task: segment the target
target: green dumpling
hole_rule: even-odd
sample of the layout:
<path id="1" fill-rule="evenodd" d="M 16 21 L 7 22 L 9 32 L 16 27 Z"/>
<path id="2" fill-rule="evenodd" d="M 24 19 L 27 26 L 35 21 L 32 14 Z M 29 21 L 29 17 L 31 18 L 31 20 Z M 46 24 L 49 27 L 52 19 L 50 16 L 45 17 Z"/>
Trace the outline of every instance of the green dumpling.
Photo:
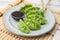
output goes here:
<path id="1" fill-rule="evenodd" d="M 27 13 L 34 10 L 39 10 L 41 8 L 37 7 L 30 7 L 28 8 L 23 12 Z"/>
<path id="2" fill-rule="evenodd" d="M 33 11 L 29 11 L 26 15 L 28 18 L 28 16 L 33 14 L 37 14 L 35 10 L 31 10 Z"/>
<path id="3" fill-rule="evenodd" d="M 27 16 L 27 18 L 34 20 L 36 19 L 36 15 L 34 14 L 30 14 L 32 15 Z"/>
<path id="4" fill-rule="evenodd" d="M 26 9 L 30 7 L 32 7 L 32 5 L 30 4 L 26 4 L 20 8 L 20 11 L 24 11 Z"/>
<path id="5" fill-rule="evenodd" d="M 29 33 L 30 31 L 29 27 L 21 20 L 16 24 L 18 25 L 18 29 L 25 33 Z"/>
<path id="6" fill-rule="evenodd" d="M 39 21 L 41 25 L 43 25 L 47 23 L 47 19 L 45 18 L 43 18 Z"/>
<path id="7" fill-rule="evenodd" d="M 46 12 L 40 9 L 38 12 L 39 15 L 44 17 L 45 13 Z"/>
<path id="8" fill-rule="evenodd" d="M 37 21 L 30 19 L 26 19 L 28 18 L 24 19 L 24 21 L 28 27 L 32 30 L 37 30 L 41 28 L 41 26 Z"/>
<path id="9" fill-rule="evenodd" d="M 38 21 L 34 20 L 32 20 L 32 23 L 34 24 L 30 24 L 35 26 L 31 26 L 30 29 L 33 30 L 37 30 L 41 28 L 41 26 Z"/>

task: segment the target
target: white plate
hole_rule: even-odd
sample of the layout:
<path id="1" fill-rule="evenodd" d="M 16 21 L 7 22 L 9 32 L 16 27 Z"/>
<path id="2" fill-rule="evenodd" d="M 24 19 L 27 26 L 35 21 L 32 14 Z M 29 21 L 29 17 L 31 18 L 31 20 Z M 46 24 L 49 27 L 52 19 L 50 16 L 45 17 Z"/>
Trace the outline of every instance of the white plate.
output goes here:
<path id="1" fill-rule="evenodd" d="M 6 28 L 11 32 L 15 34 L 23 36 L 27 36 L 31 37 L 32 36 L 36 36 L 44 34 L 48 32 L 54 27 L 55 21 L 54 15 L 48 10 L 46 12 L 45 18 L 46 17 L 48 21 L 47 24 L 41 26 L 43 27 L 39 30 L 34 31 L 30 31 L 30 33 L 28 34 L 26 34 L 22 32 L 19 30 L 18 30 L 16 22 L 11 16 L 11 13 L 14 11 L 19 10 L 19 8 L 22 7 L 20 6 L 24 4 L 20 4 L 20 5 L 13 7 L 9 9 L 4 13 L 3 18 L 3 22 Z"/>

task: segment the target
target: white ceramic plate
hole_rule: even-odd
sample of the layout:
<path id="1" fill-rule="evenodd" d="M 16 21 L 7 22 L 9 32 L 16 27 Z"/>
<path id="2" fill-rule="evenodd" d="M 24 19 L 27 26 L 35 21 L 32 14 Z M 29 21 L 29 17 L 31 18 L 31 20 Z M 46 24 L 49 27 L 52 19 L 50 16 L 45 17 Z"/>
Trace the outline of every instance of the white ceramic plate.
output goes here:
<path id="1" fill-rule="evenodd" d="M 30 31 L 30 33 L 28 34 L 26 34 L 22 32 L 19 30 L 18 30 L 16 22 L 11 16 L 11 13 L 14 11 L 19 10 L 19 8 L 20 8 L 22 4 L 19 5 L 14 7 L 13 7 L 9 9 L 4 13 L 3 18 L 3 22 L 6 28 L 11 32 L 15 34 L 23 36 L 27 36 L 31 37 L 32 36 L 36 36 L 44 34 L 48 32 L 54 27 L 55 21 L 54 15 L 48 10 L 46 12 L 45 17 L 46 17 L 48 21 L 47 24 L 41 26 L 43 27 L 39 30 L 34 31 Z"/>

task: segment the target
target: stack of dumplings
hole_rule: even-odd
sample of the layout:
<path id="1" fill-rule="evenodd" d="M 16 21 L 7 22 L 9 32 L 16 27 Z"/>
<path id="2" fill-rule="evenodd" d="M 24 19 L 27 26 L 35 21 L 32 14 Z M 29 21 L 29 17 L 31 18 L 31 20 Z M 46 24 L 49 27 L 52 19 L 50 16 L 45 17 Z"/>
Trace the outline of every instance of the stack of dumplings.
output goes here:
<path id="1" fill-rule="evenodd" d="M 47 20 L 44 15 L 45 15 L 45 10 L 44 12 L 41 8 L 40 10 L 40 7 L 35 7 L 31 4 L 26 4 L 24 5 L 18 10 L 24 12 L 25 16 L 22 21 L 21 18 L 18 23 L 17 22 L 18 28 L 19 30 L 23 32 L 28 34 L 29 32 L 30 34 L 30 30 L 34 30 L 33 31 L 41 29 L 41 26 L 47 23 Z"/>

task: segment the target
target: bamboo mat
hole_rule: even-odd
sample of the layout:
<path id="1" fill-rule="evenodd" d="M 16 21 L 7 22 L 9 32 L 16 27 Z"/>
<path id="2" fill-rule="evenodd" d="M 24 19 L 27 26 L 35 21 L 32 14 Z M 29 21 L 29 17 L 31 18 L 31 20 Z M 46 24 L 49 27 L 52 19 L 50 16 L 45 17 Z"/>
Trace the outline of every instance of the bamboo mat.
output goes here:
<path id="1" fill-rule="evenodd" d="M 56 19 L 56 23 L 53 29 L 49 32 L 43 35 L 35 37 L 24 37 L 15 35 L 8 31 L 4 26 L 2 22 L 2 17 L 1 13 L 2 15 L 5 11 L 13 6 L 14 6 L 20 3 L 21 1 L 22 0 L 17 0 L 19 1 L 16 1 L 8 5 L 4 8 L 1 10 L 0 11 L 0 40 L 52 40 L 53 37 L 58 28 L 60 24 L 60 15 L 56 12 L 52 10 L 55 10 L 47 6 L 48 9 L 52 12 L 53 12 L 54 15 Z M 4 10 L 3 11 L 3 9 L 4 9 Z"/>

